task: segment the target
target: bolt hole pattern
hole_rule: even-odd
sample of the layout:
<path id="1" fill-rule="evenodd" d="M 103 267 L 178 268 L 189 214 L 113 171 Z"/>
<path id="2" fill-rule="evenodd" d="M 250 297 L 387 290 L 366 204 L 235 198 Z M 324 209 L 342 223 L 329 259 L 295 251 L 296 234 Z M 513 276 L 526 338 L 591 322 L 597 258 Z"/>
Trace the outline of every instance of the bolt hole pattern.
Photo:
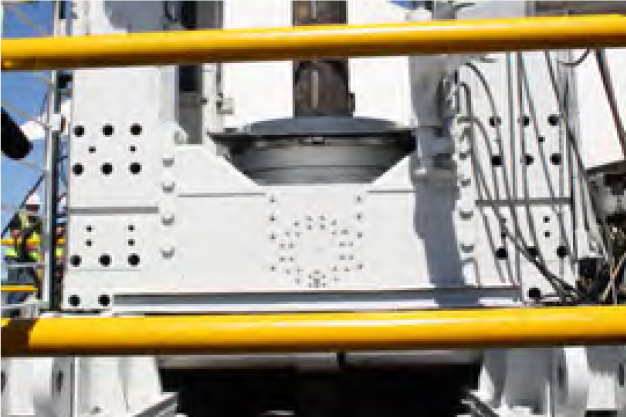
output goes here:
<path id="1" fill-rule="evenodd" d="M 112 164 L 107 162 L 107 163 L 102 164 L 101 169 L 102 173 L 105 175 L 110 175 L 113 171 L 113 166 Z"/>
<path id="2" fill-rule="evenodd" d="M 114 132 L 114 129 L 112 125 L 108 124 L 107 124 L 103 126 L 102 131 L 103 135 L 109 137 L 107 136 L 112 136 Z"/>
<path id="3" fill-rule="evenodd" d="M 81 301 L 80 297 L 77 295 L 71 295 L 70 297 L 69 295 L 68 301 L 69 305 L 73 307 L 76 307 L 80 305 Z"/>
<path id="4" fill-rule="evenodd" d="M 76 125 L 73 130 L 74 134 L 76 137 L 80 137 L 84 136 L 85 132 L 85 130 L 84 126 L 80 125 Z"/>
<path id="5" fill-rule="evenodd" d="M 110 255 L 108 254 L 102 254 L 99 258 L 99 262 L 101 266 L 107 267 L 111 265 L 112 259 Z"/>
<path id="6" fill-rule="evenodd" d="M 110 305 L 111 300 L 109 295 L 103 294 L 98 297 L 98 302 L 101 306 L 106 307 Z"/>
<path id="7" fill-rule="evenodd" d="M 84 170 L 83 164 L 77 163 L 72 166 L 72 170 L 73 174 L 79 176 L 83 174 Z"/>
<path id="8" fill-rule="evenodd" d="M 495 252 L 496 258 L 499 259 L 503 260 L 508 258 L 508 251 L 503 247 L 499 247 Z"/>
<path id="9" fill-rule="evenodd" d="M 552 126 L 557 126 L 559 123 L 560 119 L 559 115 L 554 114 L 550 114 L 552 115 L 549 115 L 547 120 L 549 125 Z"/>
<path id="10" fill-rule="evenodd" d="M 82 260 L 80 255 L 72 255 L 70 258 L 70 263 L 73 267 L 77 267 L 80 266 Z"/>
<path id="11" fill-rule="evenodd" d="M 128 256 L 128 263 L 129 265 L 134 267 L 139 265 L 140 261 L 140 256 L 135 253 L 133 253 Z"/>
<path id="12" fill-rule="evenodd" d="M 540 300 L 542 298 L 542 294 L 541 290 L 537 287 L 532 287 L 528 289 L 527 294 L 528 298 L 533 300 L 536 301 Z"/>
<path id="13" fill-rule="evenodd" d="M 559 153 L 555 153 L 550 156 L 550 160 L 553 165 L 557 165 L 555 166 L 561 165 L 562 161 L 562 155 Z"/>
<path id="14" fill-rule="evenodd" d="M 142 132 L 142 127 L 140 124 L 136 123 L 130 126 L 130 133 L 135 136 L 137 136 L 141 134 Z"/>
<path id="15" fill-rule="evenodd" d="M 140 173 L 142 168 L 140 163 L 136 162 L 132 162 L 129 167 L 129 172 L 130 170 L 131 174 L 136 175 Z"/>

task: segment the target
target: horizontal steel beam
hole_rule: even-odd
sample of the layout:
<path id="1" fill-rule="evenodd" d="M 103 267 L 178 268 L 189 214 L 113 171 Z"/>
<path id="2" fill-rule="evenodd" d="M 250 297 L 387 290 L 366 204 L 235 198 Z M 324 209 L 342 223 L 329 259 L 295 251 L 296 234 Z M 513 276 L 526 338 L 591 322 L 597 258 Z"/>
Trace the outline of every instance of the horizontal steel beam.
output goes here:
<path id="1" fill-rule="evenodd" d="M 208 62 L 234 62 L 317 58 L 328 57 L 382 56 L 445 53 L 470 53 L 592 47 L 615 47 L 626 46 L 626 17 L 618 15 L 593 15 L 572 17 L 537 17 L 525 18 L 358 25 L 308 26 L 283 28 L 222 30 L 206 30 L 83 36 L 69 37 L 2 40 L 2 70 L 43 70 L 65 68 L 106 67 L 138 65 L 186 64 Z"/>
<path id="2" fill-rule="evenodd" d="M 252 352 L 327 351 L 392 349 L 473 348 L 552 345 L 626 343 L 626 306 L 604 307 L 555 307 L 391 312 L 268 314 L 192 316 L 114 317 L 69 317 L 33 319 L 2 319 L 2 355 L 7 356 L 111 355 L 230 353 Z"/>

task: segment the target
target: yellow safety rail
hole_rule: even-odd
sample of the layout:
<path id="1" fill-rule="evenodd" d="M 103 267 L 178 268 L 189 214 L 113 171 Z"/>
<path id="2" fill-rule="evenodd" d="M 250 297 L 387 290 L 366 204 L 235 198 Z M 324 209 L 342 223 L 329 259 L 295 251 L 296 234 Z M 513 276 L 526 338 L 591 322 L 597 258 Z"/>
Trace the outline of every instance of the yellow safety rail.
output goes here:
<path id="1" fill-rule="evenodd" d="M 41 242 L 42 241 L 38 238 L 30 238 L 27 242 L 28 247 L 29 246 L 38 246 Z M 12 246 L 16 243 L 14 239 L 1 239 L 1 245 L 4 246 Z M 56 243 L 61 245 L 65 244 L 65 240 L 63 239 L 59 239 Z M 17 245 L 21 244 L 21 239 L 17 239 Z"/>
<path id="2" fill-rule="evenodd" d="M 316 58 L 323 57 L 387 56 L 394 55 L 448 53 L 469 53 L 591 47 L 615 47 L 626 46 L 626 17 L 618 15 L 592 15 L 571 17 L 539 17 L 504 19 L 469 20 L 384 24 L 317 26 L 282 28 L 231 30 L 207 30 L 26 39 L 14 39 L 2 40 L 2 70 L 36 70 L 137 65 L 186 64 L 208 62 L 233 62 Z"/>
<path id="3" fill-rule="evenodd" d="M 34 292 L 38 290 L 32 285 L 3 285 L 0 287 L 2 293 L 6 293 L 25 292 Z"/>
<path id="4" fill-rule="evenodd" d="M 159 354 L 208 353 L 275 351 L 338 351 L 362 349 L 476 348 L 551 345 L 626 343 L 626 306 L 604 306 L 600 307 L 563 307 L 420 311 L 400 312 L 317 313 L 190 316 L 108 317 L 75 317 L 28 319 L 2 319 L 2 354 L 8 356 Z"/>

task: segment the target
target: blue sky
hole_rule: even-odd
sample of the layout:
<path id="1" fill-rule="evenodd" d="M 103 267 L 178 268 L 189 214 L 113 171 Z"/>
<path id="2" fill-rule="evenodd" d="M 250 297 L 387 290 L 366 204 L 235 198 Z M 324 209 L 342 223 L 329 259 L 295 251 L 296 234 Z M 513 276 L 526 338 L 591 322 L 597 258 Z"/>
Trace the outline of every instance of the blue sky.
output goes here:
<path id="1" fill-rule="evenodd" d="M 2 103 L 11 105 L 34 115 L 39 114 L 45 96 L 46 88 L 45 84 L 27 72 L 16 72 L 8 73 L 2 72 L 0 79 Z M 1 198 L 3 204 L 15 205 L 19 204 L 27 190 L 34 184 L 41 173 L 22 166 L 2 156 L 1 165 Z M 29 17 L 49 34 L 52 32 L 52 2 L 48 1 L 11 5 L 9 8 L 17 8 Z M 2 38 L 32 37 L 41 36 L 35 30 L 17 18 L 14 13 L 4 8 L 2 31 Z M 37 140 L 33 150 L 27 161 L 34 162 L 39 166 L 43 165 L 44 145 L 42 140 Z M 2 211 L 1 223 L 3 227 L 10 218 L 10 213 Z M 21 124 L 27 120 L 15 113 L 11 113 L 15 120 Z"/>

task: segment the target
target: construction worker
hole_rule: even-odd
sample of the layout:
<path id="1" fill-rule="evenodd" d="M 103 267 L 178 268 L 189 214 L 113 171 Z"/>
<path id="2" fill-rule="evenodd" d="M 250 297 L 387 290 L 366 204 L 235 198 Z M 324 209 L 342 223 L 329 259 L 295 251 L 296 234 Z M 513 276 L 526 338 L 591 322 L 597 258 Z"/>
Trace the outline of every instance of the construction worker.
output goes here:
<path id="1" fill-rule="evenodd" d="M 8 265 L 12 264 L 17 266 L 9 269 L 8 276 L 9 282 L 16 284 L 29 284 L 39 286 L 39 269 L 37 265 L 26 265 L 22 268 L 17 265 L 22 264 L 30 264 L 37 263 L 41 260 L 40 249 L 41 233 L 42 225 L 39 213 L 41 205 L 39 197 L 35 192 L 26 199 L 24 210 L 20 210 L 12 219 L 9 225 L 10 234 L 13 241 L 13 246 L 9 247 L 5 252 L 5 259 Z M 23 293 L 15 293 L 7 302 L 21 302 L 29 295 Z"/>

